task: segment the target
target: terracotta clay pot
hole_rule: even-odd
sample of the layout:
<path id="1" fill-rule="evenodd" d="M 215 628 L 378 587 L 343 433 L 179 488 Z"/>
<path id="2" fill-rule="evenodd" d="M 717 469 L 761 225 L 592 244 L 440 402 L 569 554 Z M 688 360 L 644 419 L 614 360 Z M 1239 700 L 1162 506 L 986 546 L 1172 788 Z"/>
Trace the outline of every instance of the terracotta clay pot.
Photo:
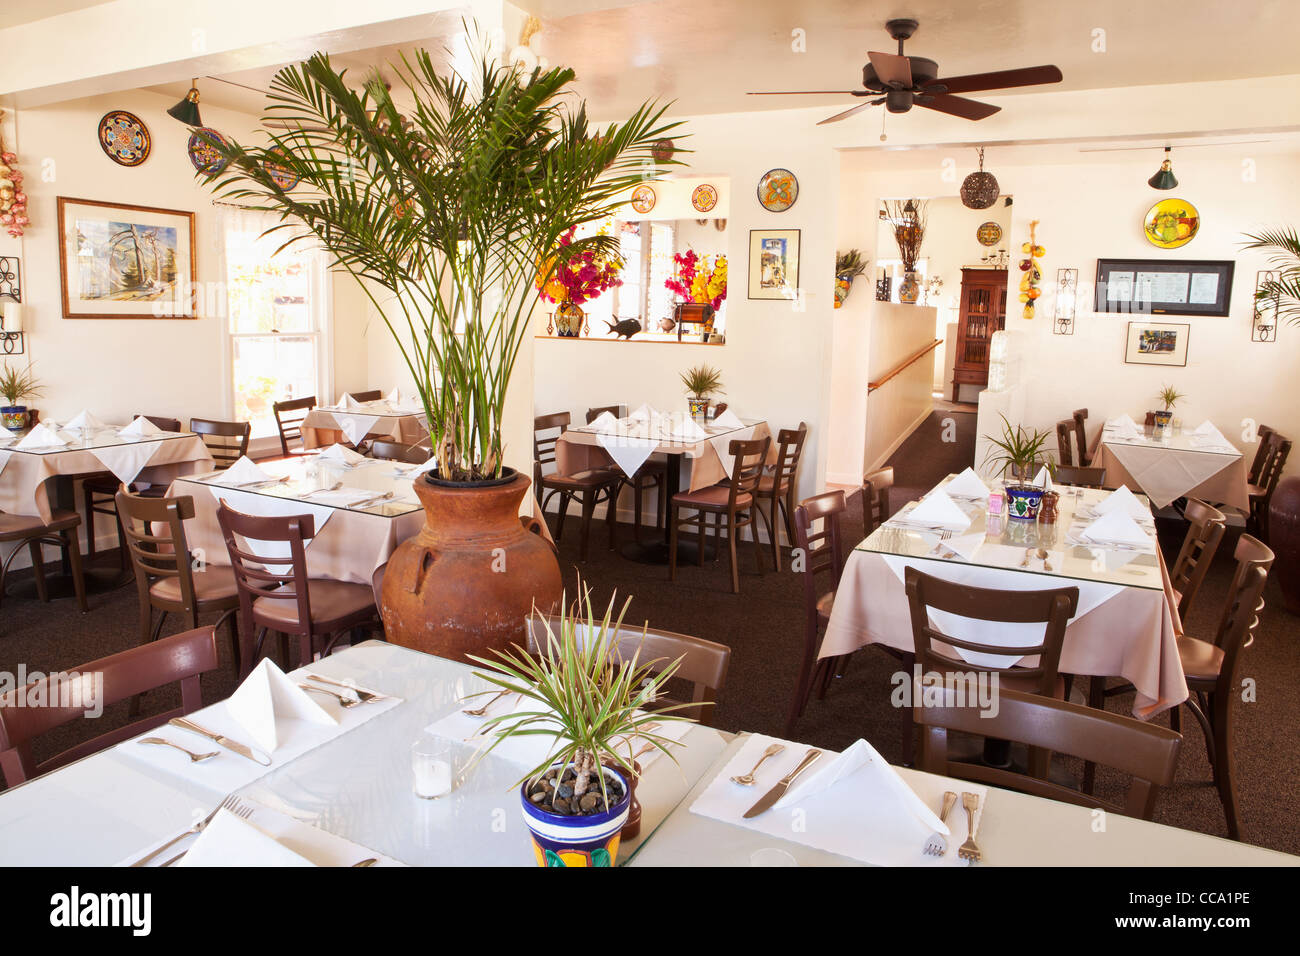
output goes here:
<path id="1" fill-rule="evenodd" d="M 1283 478 L 1278 484 L 1270 501 L 1268 521 L 1268 543 L 1276 555 L 1273 570 L 1283 593 L 1287 610 L 1294 614 L 1300 614 L 1300 476 Z"/>
<path id="2" fill-rule="evenodd" d="M 426 520 L 421 532 L 401 544 L 391 556 L 383 581 L 380 610 L 389 642 L 457 661 L 526 643 L 526 619 L 535 603 L 546 614 L 562 596 L 562 579 L 555 550 L 543 537 L 531 532 L 520 522 L 519 507 L 532 482 L 518 473 L 509 482 L 479 487 L 456 486 L 417 479 L 413 487 L 425 510 Z"/>

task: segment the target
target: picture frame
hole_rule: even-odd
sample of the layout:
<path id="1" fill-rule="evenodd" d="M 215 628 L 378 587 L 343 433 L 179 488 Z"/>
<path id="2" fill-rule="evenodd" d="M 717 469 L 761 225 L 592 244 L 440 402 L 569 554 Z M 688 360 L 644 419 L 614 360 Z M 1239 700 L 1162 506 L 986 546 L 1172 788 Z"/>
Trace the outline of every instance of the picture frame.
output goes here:
<path id="1" fill-rule="evenodd" d="M 1235 262 L 1230 260 L 1098 259 L 1094 310 L 1099 313 L 1120 313 L 1136 315 L 1165 315 L 1228 316 Z"/>
<path id="2" fill-rule="evenodd" d="M 800 229 L 764 229 L 750 230 L 748 290 L 748 299 L 769 300 L 793 299 L 797 296 L 799 287 Z"/>
<path id="3" fill-rule="evenodd" d="M 1187 323 L 1139 322 L 1128 322 L 1125 356 L 1125 364 L 1136 364 L 1185 367 L 1187 363 L 1188 340 L 1191 326 Z"/>
<path id="4" fill-rule="evenodd" d="M 64 319 L 196 319 L 196 255 L 194 212 L 59 196 L 57 202 L 62 311 Z"/>

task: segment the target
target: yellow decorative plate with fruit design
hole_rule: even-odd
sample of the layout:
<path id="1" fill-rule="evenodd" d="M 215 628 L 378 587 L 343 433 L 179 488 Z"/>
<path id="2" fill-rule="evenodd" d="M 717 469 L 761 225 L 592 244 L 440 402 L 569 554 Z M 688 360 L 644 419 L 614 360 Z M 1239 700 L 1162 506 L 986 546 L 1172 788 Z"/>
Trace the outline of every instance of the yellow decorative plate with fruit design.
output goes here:
<path id="1" fill-rule="evenodd" d="M 1144 223 L 1144 233 L 1148 241 L 1159 248 L 1171 249 L 1180 247 L 1192 240 L 1199 229 L 1199 213 L 1194 205 L 1185 200 L 1177 198 L 1169 198 L 1160 201 L 1151 207 L 1147 212 Z"/>

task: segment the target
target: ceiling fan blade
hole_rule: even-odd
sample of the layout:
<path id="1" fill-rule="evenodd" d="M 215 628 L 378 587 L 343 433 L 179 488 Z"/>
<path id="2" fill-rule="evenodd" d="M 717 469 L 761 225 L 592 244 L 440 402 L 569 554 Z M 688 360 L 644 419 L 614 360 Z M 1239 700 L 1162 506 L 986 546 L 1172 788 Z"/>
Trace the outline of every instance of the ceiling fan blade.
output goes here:
<path id="1" fill-rule="evenodd" d="M 909 89 L 913 86 L 911 67 L 910 62 L 906 56 L 872 51 L 868 53 L 869 59 L 876 72 L 877 76 L 884 85 L 904 89 Z"/>
<path id="2" fill-rule="evenodd" d="M 948 93 L 966 93 L 1061 82 L 1063 78 L 1060 69 L 1053 65 L 1040 66 L 936 79 L 930 86 Z"/>
<path id="3" fill-rule="evenodd" d="M 1000 107 L 961 97 L 945 94 L 923 94 L 915 97 L 914 105 L 971 120 L 980 120 L 1000 111 Z"/>
<path id="4" fill-rule="evenodd" d="M 817 125 L 825 125 L 843 120 L 850 117 L 859 112 L 868 108 L 875 104 L 872 101 L 864 102 L 844 111 L 819 122 Z"/>
<path id="5" fill-rule="evenodd" d="M 746 95 L 807 95 L 814 94 L 821 95 L 826 94 L 862 96 L 869 95 L 868 91 L 859 89 L 857 90 L 821 90 L 789 91 L 762 91 L 758 92 L 752 91 L 746 93 Z"/>

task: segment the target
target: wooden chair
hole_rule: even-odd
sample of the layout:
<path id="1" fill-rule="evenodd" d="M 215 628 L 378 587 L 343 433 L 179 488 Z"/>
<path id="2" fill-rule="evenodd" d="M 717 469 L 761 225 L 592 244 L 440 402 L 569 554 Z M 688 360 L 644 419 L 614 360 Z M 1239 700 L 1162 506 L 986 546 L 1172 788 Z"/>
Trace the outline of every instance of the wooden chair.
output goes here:
<path id="1" fill-rule="evenodd" d="M 843 491 L 835 490 L 803 500 L 794 511 L 794 545 L 803 555 L 804 635 L 800 666 L 793 691 L 784 734 L 791 738 L 797 720 L 803 714 L 814 685 L 826 686 L 826 672 L 835 666 L 830 659 L 818 660 L 821 630 L 829 620 L 843 568 L 839 518 L 847 508 Z M 823 577 L 830 588 L 819 596 Z M 821 520 L 820 531 L 814 531 L 814 524 Z"/>
<path id="2" fill-rule="evenodd" d="M 669 556 L 671 581 L 676 582 L 678 534 L 682 525 L 698 524 L 699 532 L 698 564 L 703 562 L 707 519 L 712 514 L 715 539 L 720 547 L 720 535 L 724 519 L 728 538 L 732 592 L 739 593 L 739 575 L 736 543 L 741 529 L 749 527 L 759 574 L 763 573 L 762 555 L 755 522 L 757 517 L 767 518 L 758 506 L 758 491 L 771 439 L 765 437 L 759 440 L 731 440 L 727 451 L 733 458 L 732 474 L 728 482 L 674 495 L 671 502 Z M 689 510 L 695 513 L 684 518 L 678 516 L 680 510 Z"/>
<path id="3" fill-rule="evenodd" d="M 1256 452 L 1247 476 L 1247 484 L 1259 484 L 1260 474 L 1269 455 L 1269 437 L 1276 430 L 1269 426 L 1260 424 L 1256 431 L 1257 445 Z"/>
<path id="4" fill-rule="evenodd" d="M 1056 422 L 1056 434 L 1058 449 L 1058 458 L 1061 466 L 1074 466 L 1072 447 L 1074 442 L 1074 426 L 1072 420 L 1067 419 Z"/>
<path id="5" fill-rule="evenodd" d="M 714 418 L 724 413 L 729 406 L 727 402 L 721 402 L 713 407 L 713 414 Z"/>
<path id="6" fill-rule="evenodd" d="M 349 393 L 355 401 L 362 403 L 381 400 L 384 393 L 379 389 L 358 392 L 353 392 Z"/>
<path id="7" fill-rule="evenodd" d="M 190 422 L 190 430 L 200 436 L 213 458 L 217 470 L 225 470 L 241 457 L 246 456 L 251 434 L 251 424 L 247 422 L 232 422 L 192 418 Z"/>
<path id="8" fill-rule="evenodd" d="M 1061 465 L 1057 467 L 1053 479 L 1054 484 L 1100 489 L 1104 487 L 1106 475 L 1106 469 L 1101 467 L 1086 467 Z"/>
<path id="9" fill-rule="evenodd" d="M 371 442 L 368 453 L 370 457 L 396 461 L 407 464 L 425 464 L 432 455 L 431 449 L 421 445 L 412 445 L 385 439 L 377 439 Z"/>
<path id="10" fill-rule="evenodd" d="M 301 429 L 307 414 L 318 404 L 315 395 L 302 398 L 273 403 L 273 411 L 277 426 L 283 455 L 288 456 L 290 452 L 290 444 L 295 441 L 301 445 L 302 439 Z"/>
<path id="11" fill-rule="evenodd" d="M 174 717 L 186 715 L 201 707 L 200 675 L 215 669 L 219 663 L 213 627 L 204 627 L 168 637 L 91 662 L 77 669 L 76 683 L 49 685 L 50 676 L 28 686 L 18 693 L 30 694 L 35 684 L 46 684 L 47 707 L 14 706 L 10 696 L 0 697 L 0 770 L 11 787 L 162 725 Z M 92 705 L 105 707 L 174 682 L 180 683 L 181 705 L 164 713 L 151 715 L 104 734 L 38 764 L 33 754 L 33 742 L 43 734 L 83 716 Z M 95 678 L 102 677 L 101 693 L 96 697 Z"/>
<path id="12" fill-rule="evenodd" d="M 200 614 L 219 613 L 214 629 L 228 622 L 236 673 L 240 673 L 240 643 L 236 617 L 240 604 L 233 571 L 228 566 L 212 564 L 209 556 L 195 556 L 189 548 L 184 522 L 195 517 L 194 501 L 191 496 L 147 498 L 132 494 L 123 484 L 116 495 L 117 512 L 121 517 L 129 554 L 134 569 L 140 607 L 140 645 L 157 640 L 169 612 L 185 615 L 191 628 L 198 628 Z M 152 617 L 156 608 L 160 613 L 156 625 Z"/>
<path id="13" fill-rule="evenodd" d="M 894 471 L 892 467 L 885 467 L 864 475 L 862 490 L 863 534 L 864 539 L 888 519 L 891 513 L 889 500 L 890 492 L 894 483 Z"/>
<path id="14" fill-rule="evenodd" d="M 1268 436 L 1266 454 L 1257 472 L 1255 481 L 1248 484 L 1249 500 L 1249 512 L 1247 518 L 1247 529 L 1267 542 L 1269 505 L 1290 453 L 1293 442 L 1279 432 L 1271 431 Z"/>
<path id="15" fill-rule="evenodd" d="M 49 601 L 44 568 L 43 544 L 51 544 L 60 548 L 71 572 L 79 608 L 83 613 L 87 611 L 86 594 L 80 547 L 77 530 L 81 523 L 81 516 L 73 510 L 55 509 L 48 523 L 38 516 L 19 515 L 0 512 L 0 544 L 14 544 L 0 565 L 0 599 L 3 598 L 5 577 L 12 562 L 24 545 L 29 549 L 38 597 L 43 603 Z"/>
<path id="16" fill-rule="evenodd" d="M 761 475 L 758 491 L 759 508 L 765 499 L 769 502 L 768 525 L 771 535 L 771 549 L 776 572 L 781 570 L 780 548 L 777 530 L 778 526 L 778 508 L 784 517 L 788 545 L 794 547 L 795 537 L 792 516 L 797 485 L 798 468 L 808 432 L 808 425 L 801 421 L 797 429 L 782 429 L 777 433 L 778 450 L 777 461 L 771 474 Z"/>
<path id="17" fill-rule="evenodd" d="M 668 461 L 661 459 L 657 459 L 652 455 L 630 476 L 624 476 L 623 483 L 632 488 L 634 500 L 634 538 L 640 543 L 642 524 L 643 495 L 645 491 L 653 489 L 657 490 L 655 529 L 661 529 L 666 518 L 667 508 L 667 475 Z M 590 424 L 603 413 L 607 412 L 616 417 L 619 417 L 620 405 L 589 408 L 586 414 L 586 423 Z"/>
<path id="18" fill-rule="evenodd" d="M 129 566 L 122 529 L 114 504 L 115 495 L 119 486 L 119 480 L 110 470 L 85 476 L 82 485 L 83 502 L 86 518 L 86 557 L 88 564 L 95 560 L 97 552 L 95 515 L 100 514 L 113 518 L 118 535 L 119 565 L 124 570 Z M 132 420 L 143 417 L 164 432 L 181 432 L 182 425 L 179 419 L 164 416 L 136 415 Z M 153 485 L 136 492 L 149 497 L 161 497 L 166 494 L 167 485 Z"/>
<path id="19" fill-rule="evenodd" d="M 657 674 L 679 658 L 680 664 L 672 679 L 692 682 L 691 701 L 677 701 L 667 697 L 659 697 L 654 704 L 660 708 L 688 702 L 693 706 L 671 712 L 696 718 L 703 725 L 712 726 L 716 702 L 725 685 L 732 648 L 722 644 L 682 634 L 649 628 L 639 628 L 625 625 L 611 635 L 614 663 L 629 661 L 638 654 L 638 666 L 648 666 Z M 559 618 L 551 615 L 532 614 L 529 620 L 528 650 L 534 654 L 545 653 L 548 642 L 547 624 L 557 640 L 560 636 Z"/>
<path id="20" fill-rule="evenodd" d="M 1183 512 L 1189 526 L 1170 576 L 1171 585 L 1177 600 L 1180 619 L 1186 622 L 1196 596 L 1226 531 L 1226 515 L 1197 498 L 1188 498 Z"/>
<path id="21" fill-rule="evenodd" d="M 1087 438 L 1086 422 L 1088 415 L 1088 408 L 1074 410 L 1072 418 L 1077 445 L 1078 460 L 1079 466 L 1088 466 L 1095 454 L 1095 443 L 1090 445 Z M 1097 444 L 1100 440 L 1100 433 L 1098 433 Z"/>
<path id="22" fill-rule="evenodd" d="M 976 706 L 939 705 L 914 707 L 914 720 L 922 726 L 921 769 L 931 773 L 965 779 L 1090 808 L 1098 807 L 1128 816 L 1150 821 L 1160 788 L 1172 785 L 1182 736 L 1163 727 L 1058 700 L 1008 689 L 999 689 L 997 714 L 989 717 Z M 1042 753 L 1059 752 L 1114 767 L 1132 777 L 1124 804 L 1109 803 L 1049 780 L 1046 774 L 1028 775 L 994 767 L 949 760 L 947 736 L 950 731 L 978 735 L 987 735 L 1024 744 Z"/>
<path id="23" fill-rule="evenodd" d="M 259 659 L 267 632 L 282 634 L 281 647 L 287 657 L 287 637 L 298 636 L 300 666 L 309 663 L 318 649 L 328 655 L 339 639 L 353 629 L 360 631 L 378 619 L 371 585 L 323 579 L 308 579 L 306 564 L 306 544 L 314 535 L 314 518 L 310 515 L 271 517 L 247 515 L 232 509 L 221 499 L 217 514 L 238 589 L 240 607 L 241 677 L 250 672 Z M 288 545 L 288 557 L 273 544 Z"/>
<path id="24" fill-rule="evenodd" d="M 568 411 L 534 417 L 534 486 L 541 497 L 542 512 L 551 496 L 559 495 L 556 542 L 562 539 L 568 504 L 576 498 L 582 510 L 581 526 L 580 561 L 587 561 L 591 520 L 597 503 L 605 502 L 610 549 L 614 549 L 617 520 L 617 496 L 624 479 L 622 473 L 615 468 L 598 468 L 566 476 L 557 473 L 543 474 L 543 466 L 556 462 L 556 447 L 560 438 L 570 425 L 571 417 Z"/>

